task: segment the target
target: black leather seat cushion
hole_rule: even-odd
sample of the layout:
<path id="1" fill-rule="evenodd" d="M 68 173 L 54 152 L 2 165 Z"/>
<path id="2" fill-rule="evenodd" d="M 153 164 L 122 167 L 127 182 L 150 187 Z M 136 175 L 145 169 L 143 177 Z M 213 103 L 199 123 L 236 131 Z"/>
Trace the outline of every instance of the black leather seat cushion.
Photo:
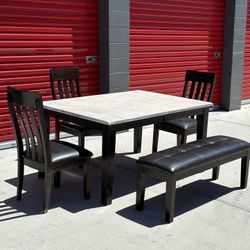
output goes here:
<path id="1" fill-rule="evenodd" d="M 168 126 L 171 125 L 172 127 L 179 128 L 186 130 L 195 129 L 197 128 L 197 120 L 192 118 L 188 118 L 188 117 L 186 118 L 182 118 L 170 120 L 171 121 L 166 122 Z"/>
<path id="2" fill-rule="evenodd" d="M 51 154 L 51 158 L 52 166 L 58 167 L 58 166 L 74 164 L 80 161 L 81 161 L 87 157 L 91 157 L 93 154 L 89 151 L 83 148 L 73 144 L 67 142 L 59 141 L 61 142 L 50 141 Z"/>
<path id="3" fill-rule="evenodd" d="M 250 143 L 239 139 L 226 136 L 215 136 L 193 142 L 188 143 L 161 151 L 139 158 L 138 163 L 157 167 L 168 172 L 173 173 L 179 172 L 190 168 L 194 168 L 206 162 L 215 160 L 225 156 L 233 154 L 250 148 Z"/>

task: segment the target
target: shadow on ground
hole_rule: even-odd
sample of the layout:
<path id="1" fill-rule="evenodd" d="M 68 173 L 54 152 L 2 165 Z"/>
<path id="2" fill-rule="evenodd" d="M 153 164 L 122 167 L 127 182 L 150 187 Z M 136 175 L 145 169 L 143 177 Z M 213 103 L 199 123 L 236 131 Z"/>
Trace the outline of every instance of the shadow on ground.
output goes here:
<path id="1" fill-rule="evenodd" d="M 211 182 L 208 180 L 200 180 L 195 182 L 188 184 L 182 187 L 177 188 L 176 196 L 175 213 L 175 218 L 183 214 L 201 206 L 207 203 L 231 192 L 240 188 L 230 188 Z M 164 193 L 152 198 L 145 201 L 144 206 L 144 210 L 140 211 L 136 210 L 134 205 L 121 210 L 117 212 L 117 214 L 137 223 L 150 228 L 158 225 L 165 224 L 165 220 L 164 201 L 165 196 Z"/>
<path id="2" fill-rule="evenodd" d="M 92 160 L 92 171 L 91 200 L 83 200 L 82 183 L 82 169 L 76 168 L 62 172 L 61 184 L 61 188 L 52 188 L 52 192 L 50 205 L 50 209 L 59 207 L 71 213 L 77 213 L 87 209 L 102 207 L 101 200 L 101 187 L 102 165 L 101 158 L 96 158 Z M 0 202 L 0 222 L 37 214 L 41 214 L 42 209 L 44 180 L 38 178 L 37 173 L 25 175 L 24 181 L 23 196 L 22 201 L 17 201 L 15 196 Z M 177 189 L 176 204 L 176 212 L 175 217 L 198 207 L 215 199 L 233 191 L 238 188 L 230 188 L 205 180 L 200 180 Z M 136 192 L 136 160 L 123 154 L 117 154 L 115 158 L 114 178 L 113 199 Z M 144 210 L 140 212 L 135 210 L 135 205 L 122 209 L 116 213 L 121 216 L 148 227 L 153 227 L 164 223 L 164 194 L 145 200 L 145 206 Z M 148 187 L 161 182 L 153 178 L 149 178 L 147 184 Z M 17 187 L 17 178 L 7 179 L 6 182 Z"/>
<path id="3" fill-rule="evenodd" d="M 76 213 L 84 210 L 103 206 L 101 205 L 101 187 L 102 165 L 101 158 L 92 159 L 91 165 L 92 169 L 91 199 L 87 200 L 83 200 L 82 183 L 82 169 L 78 168 L 70 169 L 66 171 L 62 172 L 61 183 L 61 188 L 52 188 L 51 200 L 50 205 L 50 209 L 61 207 L 71 213 Z M 21 201 L 17 201 L 15 196 L 0 202 L 0 222 L 2 221 L 9 220 L 31 215 L 40 214 L 42 211 L 44 179 L 39 179 L 37 173 L 29 174 L 24 176 L 24 185 L 22 199 Z M 115 199 L 131 193 L 135 192 L 136 172 L 136 160 L 121 154 L 117 154 L 115 158 L 114 178 L 113 199 Z M 4 181 L 14 186 L 17 186 L 17 178 L 13 178 Z M 153 185 L 159 182 L 156 180 L 152 180 L 148 185 Z"/>

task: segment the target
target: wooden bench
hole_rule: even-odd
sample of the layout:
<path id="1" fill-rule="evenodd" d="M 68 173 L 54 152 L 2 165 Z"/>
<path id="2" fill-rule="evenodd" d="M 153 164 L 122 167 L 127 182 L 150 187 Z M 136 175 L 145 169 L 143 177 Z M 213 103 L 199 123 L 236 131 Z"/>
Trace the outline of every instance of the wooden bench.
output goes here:
<path id="1" fill-rule="evenodd" d="M 219 166 L 225 163 L 242 158 L 241 165 L 241 175 L 240 188 L 247 188 L 248 171 L 249 167 L 250 143 L 239 139 L 226 136 L 215 136 L 178 146 L 161 151 L 142 157 L 138 159 L 137 179 L 136 210 L 143 210 L 144 203 L 145 185 L 146 176 L 152 176 L 158 178 L 167 182 L 167 185 L 165 199 L 165 221 L 169 223 L 173 222 L 175 207 L 176 181 L 195 174 L 209 169 L 213 169 L 212 179 L 214 180 L 218 178 L 219 174 Z"/>

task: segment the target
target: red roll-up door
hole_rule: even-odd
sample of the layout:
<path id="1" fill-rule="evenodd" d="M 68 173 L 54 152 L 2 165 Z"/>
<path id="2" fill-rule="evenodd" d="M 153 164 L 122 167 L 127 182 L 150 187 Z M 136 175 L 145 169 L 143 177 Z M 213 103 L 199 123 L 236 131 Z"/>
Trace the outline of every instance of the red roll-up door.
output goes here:
<path id="1" fill-rule="evenodd" d="M 248 3 L 247 16 L 246 33 L 245 44 L 244 63 L 243 83 L 242 95 L 242 99 L 250 99 L 250 2 Z"/>
<path id="2" fill-rule="evenodd" d="M 14 138 L 6 101 L 6 87 L 10 85 L 20 89 L 40 92 L 43 96 L 44 101 L 50 99 L 51 95 L 49 83 L 49 68 L 54 67 L 79 66 L 81 71 L 81 90 L 84 95 L 95 94 L 99 92 L 99 75 L 98 64 L 87 64 L 85 60 L 87 55 L 98 55 L 98 0 L 27 0 L 5 0 L 0 2 L 0 141 L 5 141 Z"/>
<path id="3" fill-rule="evenodd" d="M 140 89 L 158 92 L 175 95 L 181 95 L 183 87 L 185 72 L 188 69 L 198 70 L 212 72 L 216 73 L 216 83 L 213 98 L 214 104 L 219 104 L 221 95 L 222 59 L 221 53 L 223 50 L 224 22 L 225 0 L 167 0 L 157 0 L 153 1 L 149 0 L 131 0 L 130 55 L 130 90 Z"/>

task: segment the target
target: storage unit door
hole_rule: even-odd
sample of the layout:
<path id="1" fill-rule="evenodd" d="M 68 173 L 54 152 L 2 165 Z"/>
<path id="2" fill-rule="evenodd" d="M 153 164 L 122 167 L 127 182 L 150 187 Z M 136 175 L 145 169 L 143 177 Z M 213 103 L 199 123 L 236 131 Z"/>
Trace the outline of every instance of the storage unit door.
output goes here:
<path id="1" fill-rule="evenodd" d="M 6 87 L 11 86 L 25 90 L 36 91 L 41 92 L 45 101 L 51 98 L 51 94 L 49 82 L 49 69 L 52 67 L 62 67 L 79 66 L 81 71 L 81 90 L 84 95 L 95 94 L 99 92 L 99 75 L 98 64 L 86 64 L 86 56 L 91 55 L 98 55 L 98 50 L 99 44 L 98 39 L 98 0 L 57 0 L 53 1 L 47 0 L 5 0 L 0 2 L 0 141 L 6 141 L 14 138 L 13 131 L 7 106 L 6 95 Z"/>
<path id="2" fill-rule="evenodd" d="M 242 98 L 243 100 L 250 99 L 250 2 L 248 2 L 247 18 L 246 31 L 245 45 L 244 62 L 244 66 L 243 81 Z"/>
<path id="3" fill-rule="evenodd" d="M 213 98 L 213 102 L 218 105 L 220 101 L 221 91 L 223 39 L 224 33 L 224 17 L 225 5 L 224 0 L 167 0 L 131 0 L 130 56 L 130 90 L 141 89 L 180 96 L 183 90 L 185 71 L 188 69 L 212 72 L 216 73 L 216 83 Z"/>

